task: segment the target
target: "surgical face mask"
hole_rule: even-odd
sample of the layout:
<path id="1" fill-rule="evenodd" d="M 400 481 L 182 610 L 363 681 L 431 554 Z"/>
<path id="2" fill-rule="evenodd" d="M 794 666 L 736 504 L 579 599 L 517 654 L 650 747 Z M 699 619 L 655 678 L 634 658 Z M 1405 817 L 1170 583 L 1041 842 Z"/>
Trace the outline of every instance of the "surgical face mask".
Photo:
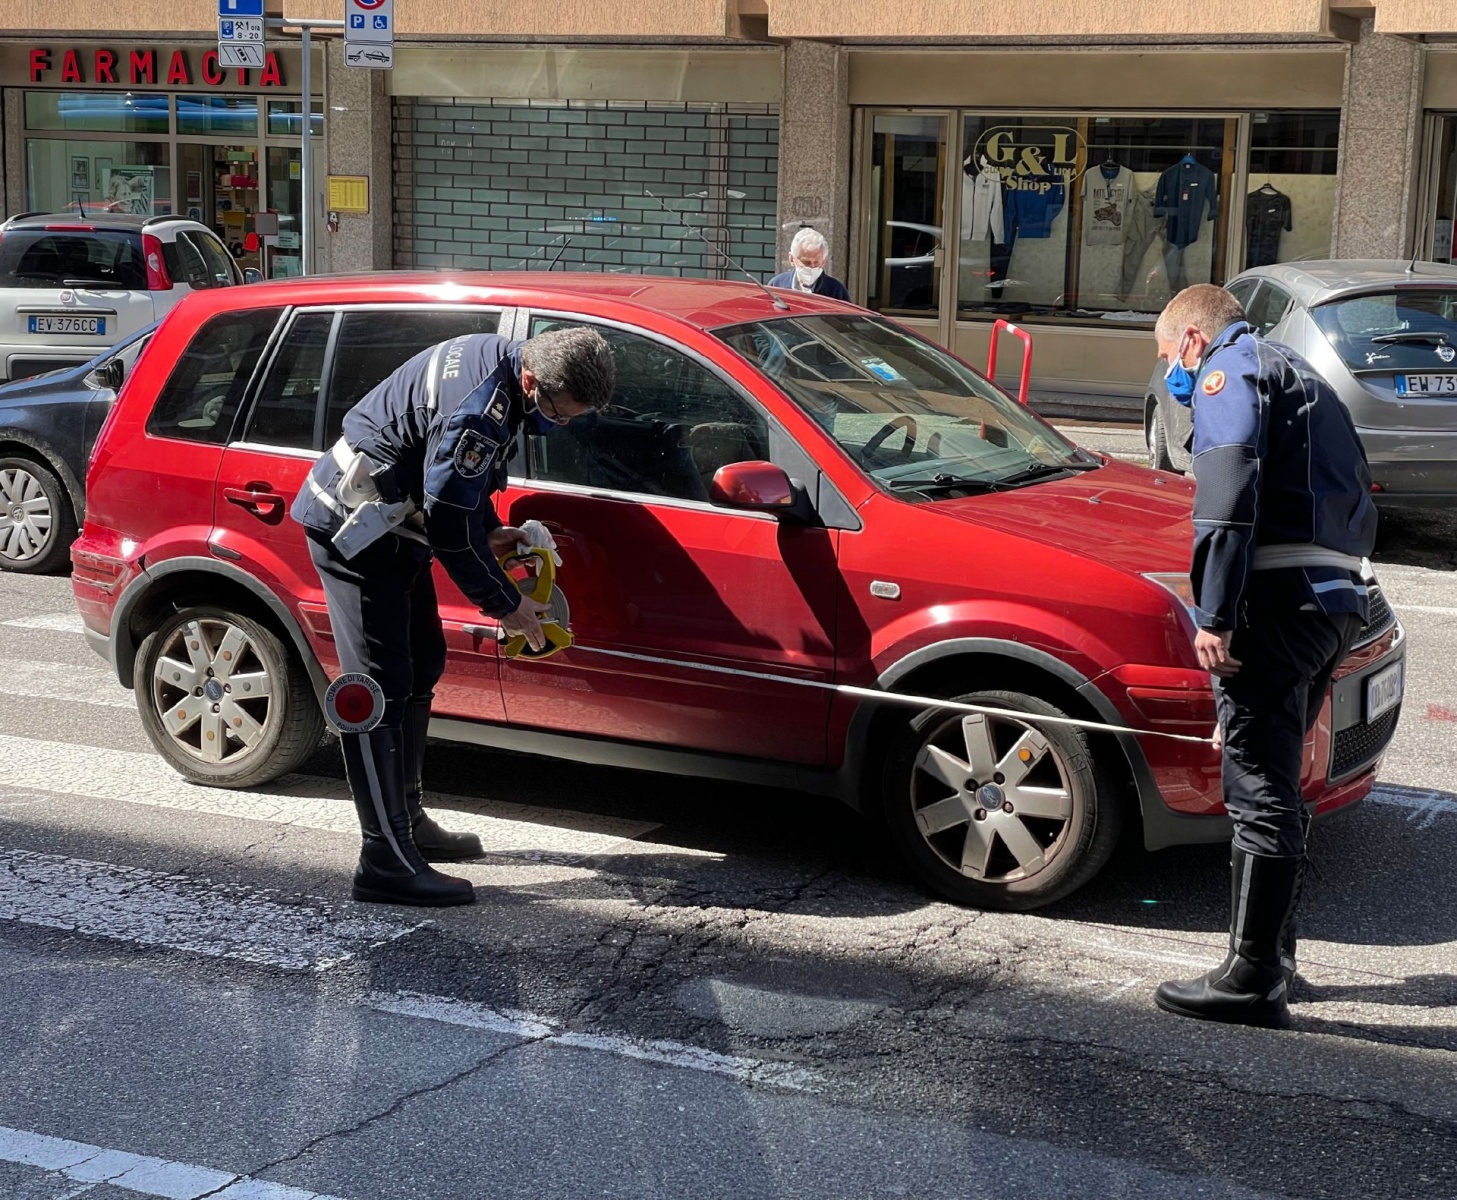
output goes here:
<path id="1" fill-rule="evenodd" d="M 541 393 L 539 390 L 532 395 L 533 406 L 526 414 L 526 422 L 529 433 L 539 434 L 547 434 L 562 427 L 563 422 L 553 419 L 541 408 Z"/>
<path id="2" fill-rule="evenodd" d="M 1184 343 L 1181 339 L 1177 352 L 1167 369 L 1164 377 L 1167 389 L 1171 397 L 1182 406 L 1191 408 L 1196 376 L 1183 365 Z"/>
<path id="3" fill-rule="evenodd" d="M 811 289 L 823 273 L 823 267 L 810 267 L 801 265 L 796 267 L 795 273 L 796 281 L 801 288 Z"/>

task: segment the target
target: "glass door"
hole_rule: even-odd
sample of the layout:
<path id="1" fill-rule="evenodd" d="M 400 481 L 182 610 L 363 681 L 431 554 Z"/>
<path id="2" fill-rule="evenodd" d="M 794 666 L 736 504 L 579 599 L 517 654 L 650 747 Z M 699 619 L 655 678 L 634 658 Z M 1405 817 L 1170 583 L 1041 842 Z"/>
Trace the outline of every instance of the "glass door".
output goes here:
<path id="1" fill-rule="evenodd" d="M 1432 262 L 1453 263 L 1454 226 L 1457 222 L 1457 115 L 1443 115 L 1435 118 L 1435 126 L 1429 170 L 1431 214 L 1425 234 L 1426 255 Z"/>
<path id="2" fill-rule="evenodd" d="M 866 305 L 872 310 L 905 318 L 920 318 L 933 324 L 932 335 L 937 337 L 942 310 L 945 228 L 945 173 L 949 119 L 946 115 L 882 113 L 875 113 L 871 120 L 869 166 L 866 181 L 864 244 L 867 248 Z"/>
<path id="3" fill-rule="evenodd" d="M 302 178 L 301 153 L 298 147 L 269 146 L 266 151 L 267 161 L 267 210 L 278 215 L 278 232 L 276 237 L 266 239 L 264 245 L 265 263 L 264 272 L 267 278 L 295 277 L 302 274 L 302 231 L 301 220 Z"/>
<path id="4" fill-rule="evenodd" d="M 260 186 L 257 145 L 179 143 L 178 152 L 183 189 L 182 208 L 183 214 L 209 226 L 220 236 L 241 269 L 260 267 L 260 260 L 255 237 L 255 216 L 259 208 Z"/>

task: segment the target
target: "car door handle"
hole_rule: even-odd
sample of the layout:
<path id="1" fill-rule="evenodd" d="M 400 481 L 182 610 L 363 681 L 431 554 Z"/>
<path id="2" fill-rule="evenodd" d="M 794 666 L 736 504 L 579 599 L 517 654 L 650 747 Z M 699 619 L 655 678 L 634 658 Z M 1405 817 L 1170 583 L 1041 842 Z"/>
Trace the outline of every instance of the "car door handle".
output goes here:
<path id="1" fill-rule="evenodd" d="M 271 490 L 270 484 L 250 485 L 245 488 L 223 488 L 224 499 L 267 521 L 277 520 L 282 517 L 285 497 Z"/>

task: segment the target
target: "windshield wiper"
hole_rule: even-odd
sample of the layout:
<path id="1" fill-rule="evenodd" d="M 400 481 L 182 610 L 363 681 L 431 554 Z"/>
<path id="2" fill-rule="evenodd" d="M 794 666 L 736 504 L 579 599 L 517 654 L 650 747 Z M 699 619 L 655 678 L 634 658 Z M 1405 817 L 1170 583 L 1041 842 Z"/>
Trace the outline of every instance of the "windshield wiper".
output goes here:
<path id="1" fill-rule="evenodd" d="M 1373 344 L 1406 343 L 1449 345 L 1449 340 L 1445 333 L 1438 331 L 1423 331 L 1407 330 L 1376 336 L 1369 339 Z"/>
<path id="2" fill-rule="evenodd" d="M 892 489 L 931 491 L 966 489 L 981 491 L 992 490 L 996 485 L 986 480 L 972 480 L 961 478 L 944 473 L 940 473 L 930 478 L 899 478 L 886 481 L 886 486 Z"/>
<path id="3" fill-rule="evenodd" d="M 1071 472 L 1080 472 L 1096 469 L 1104 464 L 1097 462 L 1093 463 L 1077 462 L 1078 463 L 1058 464 L 1037 463 L 1022 470 L 996 480 L 996 485 L 1000 487 L 1014 487 L 1040 479 Z"/>

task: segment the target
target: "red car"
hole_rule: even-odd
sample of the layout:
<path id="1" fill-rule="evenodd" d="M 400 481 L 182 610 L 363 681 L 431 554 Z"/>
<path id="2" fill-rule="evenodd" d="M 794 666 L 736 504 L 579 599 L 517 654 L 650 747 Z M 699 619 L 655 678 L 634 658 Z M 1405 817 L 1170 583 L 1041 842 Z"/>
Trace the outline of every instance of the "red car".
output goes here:
<path id="1" fill-rule="evenodd" d="M 814 297 L 716 281 L 540 274 L 308 279 L 199 293 L 167 317 L 111 413 L 90 463 L 85 527 L 73 550 L 74 592 L 93 644 L 131 688 L 155 747 L 187 778 L 222 787 L 255 787 L 299 767 L 323 736 L 319 698 L 336 663 L 320 584 L 288 508 L 311 463 L 338 435 L 343 412 L 411 355 L 465 330 L 525 337 L 568 322 L 595 325 L 617 350 L 618 384 L 613 409 L 545 436 L 522 436 L 499 511 L 511 524 L 538 517 L 555 533 L 577 646 L 541 662 L 498 655 L 495 628 L 440 574 L 438 584 L 450 655 L 432 734 L 586 761 L 829 793 L 881 820 L 921 880 L 950 899 L 987 907 L 1032 908 L 1068 894 L 1096 874 L 1129 819 L 1150 848 L 1226 838 L 1217 758 L 1208 745 L 1051 725 L 1038 734 L 1009 718 L 889 705 L 815 684 L 877 688 L 1183 735 L 1206 736 L 1215 722 L 1210 680 L 1194 660 L 1188 602 L 1190 483 L 1085 452 L 943 350 L 870 313 Z M 1306 792 L 1324 814 L 1365 796 L 1399 715 L 1404 634 L 1378 592 L 1371 624 L 1338 676 L 1307 751 Z"/>

